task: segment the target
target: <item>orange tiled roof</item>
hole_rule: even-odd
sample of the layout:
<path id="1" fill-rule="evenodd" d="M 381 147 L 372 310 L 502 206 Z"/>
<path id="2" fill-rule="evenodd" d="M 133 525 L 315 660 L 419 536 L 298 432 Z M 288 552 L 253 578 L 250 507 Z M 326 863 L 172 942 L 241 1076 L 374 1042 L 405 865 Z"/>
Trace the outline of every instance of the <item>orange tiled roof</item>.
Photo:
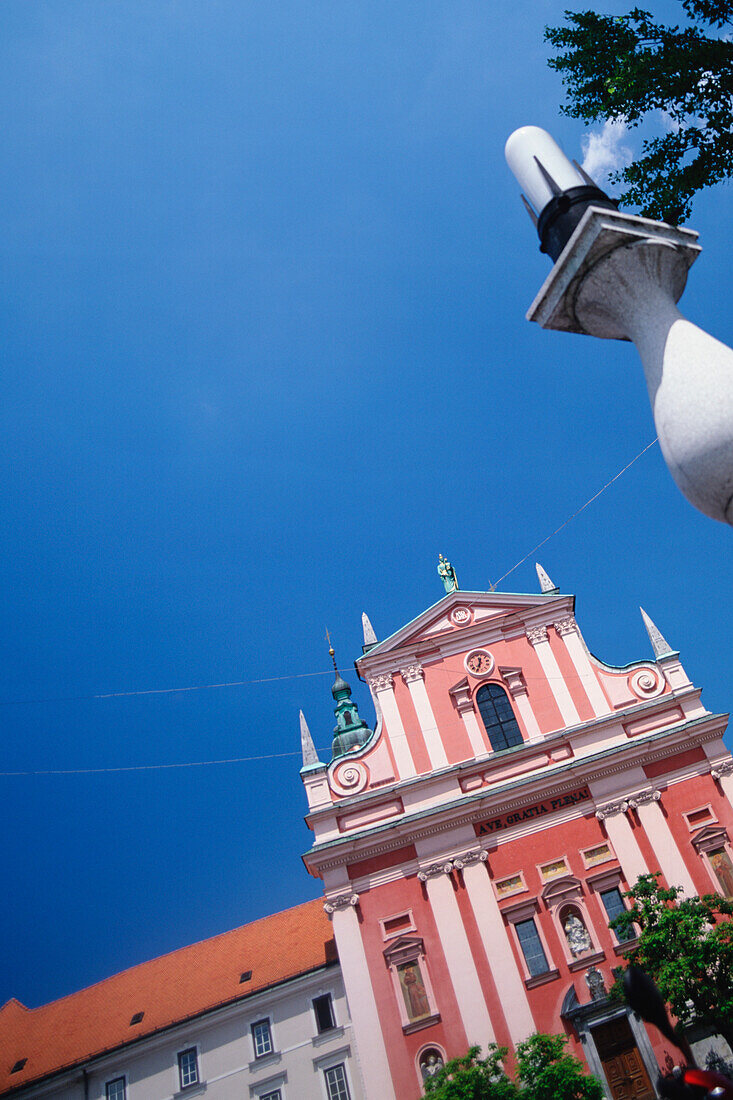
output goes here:
<path id="1" fill-rule="evenodd" d="M 63 1069 L 79 1064 L 94 1056 L 277 983 L 337 961 L 330 923 L 324 912 L 322 900 L 317 899 L 133 967 L 85 989 L 32 1010 L 12 998 L 0 1010 L 0 1094 Z M 22 1058 L 28 1059 L 23 1069 L 11 1075 L 11 1068 Z M 130 1019 L 138 1012 L 145 1012 L 141 1023 L 131 1026 Z M 240 985 L 241 973 L 251 969 L 252 979 Z"/>

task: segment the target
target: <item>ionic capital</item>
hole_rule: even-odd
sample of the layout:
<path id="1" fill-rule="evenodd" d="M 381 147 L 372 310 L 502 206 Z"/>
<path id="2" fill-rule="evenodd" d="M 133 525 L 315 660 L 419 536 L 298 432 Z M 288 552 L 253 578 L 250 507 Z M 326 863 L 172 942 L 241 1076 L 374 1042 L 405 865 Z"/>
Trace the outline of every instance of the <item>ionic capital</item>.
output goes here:
<path id="1" fill-rule="evenodd" d="M 453 867 L 458 870 L 462 870 L 465 866 L 478 863 L 484 863 L 488 861 L 488 852 L 483 849 L 475 849 L 462 854 L 453 860 Z"/>
<path id="2" fill-rule="evenodd" d="M 346 909 L 350 907 L 356 907 L 359 902 L 359 898 L 357 894 L 348 892 L 330 897 L 324 904 L 324 910 L 330 917 L 336 911 Z"/>
<path id="3" fill-rule="evenodd" d="M 719 779 L 733 772 L 733 758 L 715 764 L 711 769 L 711 774 L 714 779 Z"/>
<path id="4" fill-rule="evenodd" d="M 598 820 L 603 820 L 614 815 L 626 813 L 629 807 L 629 802 L 624 799 L 613 801 L 606 803 L 598 808 L 595 815 Z"/>
<path id="5" fill-rule="evenodd" d="M 419 881 L 425 882 L 430 879 L 438 877 L 445 874 L 450 874 L 453 868 L 453 861 L 444 861 L 425 866 L 419 871 L 417 876 Z"/>
<path id="6" fill-rule="evenodd" d="M 659 802 L 661 798 L 661 794 L 659 790 L 649 789 L 639 793 L 628 799 L 628 804 L 630 808 L 635 809 L 640 805 L 647 804 L 654 802 Z"/>

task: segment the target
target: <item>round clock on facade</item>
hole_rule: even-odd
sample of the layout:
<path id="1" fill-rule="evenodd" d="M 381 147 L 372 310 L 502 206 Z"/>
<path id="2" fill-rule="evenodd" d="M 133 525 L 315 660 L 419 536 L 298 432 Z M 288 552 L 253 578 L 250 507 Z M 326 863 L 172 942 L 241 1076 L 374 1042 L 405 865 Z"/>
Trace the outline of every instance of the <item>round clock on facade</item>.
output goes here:
<path id="1" fill-rule="evenodd" d="M 492 656 L 488 651 L 481 649 L 477 649 L 468 654 L 464 663 L 466 670 L 474 676 L 486 676 L 492 672 L 494 665 L 494 660 Z"/>

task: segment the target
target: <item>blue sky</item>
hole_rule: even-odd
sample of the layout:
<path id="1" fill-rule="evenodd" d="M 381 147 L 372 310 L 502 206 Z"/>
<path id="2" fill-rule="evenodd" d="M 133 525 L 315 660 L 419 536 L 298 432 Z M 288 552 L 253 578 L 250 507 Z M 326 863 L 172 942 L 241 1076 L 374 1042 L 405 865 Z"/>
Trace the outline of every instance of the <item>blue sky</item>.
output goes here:
<path id="1" fill-rule="evenodd" d="M 333 723 L 325 629 L 332 633 L 342 668 L 360 653 L 362 609 L 383 638 L 439 598 L 438 552 L 451 557 L 463 588 L 486 589 L 655 437 L 642 374 L 633 346 L 541 331 L 523 317 L 548 269 L 503 159 L 503 141 L 516 126 L 531 122 L 551 129 L 572 156 L 582 155 L 583 127 L 559 115 L 562 85 L 546 65 L 543 25 L 560 21 L 565 1 L 391 0 L 254 3 L 231 0 L 5 0 L 0 41 L 0 287 L 3 614 L 0 629 L 2 771 L 124 767 L 298 752 L 301 705 L 319 747 L 330 744 Z M 309 841 L 297 754 L 243 764 L 70 776 L 0 776 L 3 906 L 0 998 L 40 1004 L 137 962 L 319 894 L 299 860 Z M 730 531 L 693 511 L 673 485 L 656 446 L 537 556 L 558 585 L 578 595 L 578 617 L 591 650 L 614 664 L 650 655 L 637 607 L 642 603 L 681 654 L 709 709 L 725 711 L 731 700 L 730 626 L 733 608 Z M 731 189 L 723 186 L 697 198 L 692 222 L 704 247 L 681 304 L 689 318 L 731 344 Z M 268 682 L 218 690 L 93 700 L 101 693 L 269 678 Z M 501 587 L 536 591 L 532 558 Z M 654 11 L 679 19 L 680 5 L 669 0 Z M 362 685 L 355 696 L 373 721 Z"/>

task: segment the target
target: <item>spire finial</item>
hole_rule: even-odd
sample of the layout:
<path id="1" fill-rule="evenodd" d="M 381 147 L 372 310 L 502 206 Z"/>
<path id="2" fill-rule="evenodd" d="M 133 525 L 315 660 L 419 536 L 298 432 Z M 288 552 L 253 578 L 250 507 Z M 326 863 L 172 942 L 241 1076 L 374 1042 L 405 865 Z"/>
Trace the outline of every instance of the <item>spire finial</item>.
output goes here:
<path id="1" fill-rule="evenodd" d="M 319 764 L 318 755 L 306 720 L 303 712 L 301 709 L 299 713 L 303 766 L 304 768 Z"/>
<path id="2" fill-rule="evenodd" d="M 439 561 L 437 569 L 443 583 L 447 595 L 459 589 L 456 572 L 451 563 L 441 554 L 439 554 Z"/>
<path id="3" fill-rule="evenodd" d="M 366 612 L 362 612 L 363 639 L 363 647 L 364 653 L 369 648 L 377 644 L 378 642 L 374 629 Z"/>
<path id="4" fill-rule="evenodd" d="M 338 670 L 336 661 L 335 656 L 335 651 L 331 642 L 331 635 L 327 627 L 325 637 L 328 642 L 329 646 L 329 650 L 328 651 L 333 663 L 334 671 L 338 674 Z"/>
<path id="5" fill-rule="evenodd" d="M 541 593 L 558 593 L 559 590 L 542 566 L 538 563 L 535 563 L 535 567 L 540 585 Z"/>
<path id="6" fill-rule="evenodd" d="M 644 624 L 650 640 L 655 658 L 675 652 L 666 640 L 657 627 L 641 606 L 640 610 Z"/>

